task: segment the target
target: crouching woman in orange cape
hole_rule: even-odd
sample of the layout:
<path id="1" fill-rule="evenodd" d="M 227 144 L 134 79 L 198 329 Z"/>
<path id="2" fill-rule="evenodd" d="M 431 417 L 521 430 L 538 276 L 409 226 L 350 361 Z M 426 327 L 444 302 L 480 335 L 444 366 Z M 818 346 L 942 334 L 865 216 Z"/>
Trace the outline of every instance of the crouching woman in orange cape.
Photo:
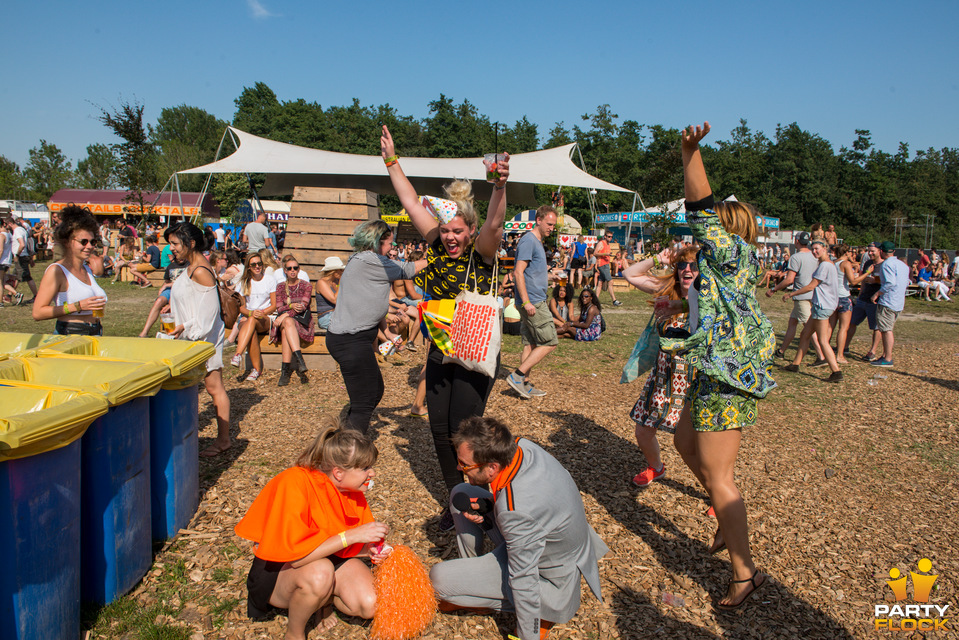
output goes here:
<path id="1" fill-rule="evenodd" d="M 360 557 L 370 557 L 374 564 L 384 560 L 387 553 L 376 552 L 389 530 L 387 525 L 374 521 L 364 493 L 372 484 L 378 451 L 368 438 L 355 430 L 341 429 L 331 424 L 318 435 L 312 445 L 301 454 L 295 466 L 280 473 L 265 486 L 235 530 L 238 535 L 254 542 L 254 560 L 248 578 L 248 615 L 254 619 L 268 619 L 278 609 L 288 609 L 287 640 L 305 639 L 307 623 L 317 611 L 323 610 L 320 628 L 329 629 L 337 620 L 330 604 L 345 614 L 368 619 L 374 617 L 375 601 L 372 573 Z"/>

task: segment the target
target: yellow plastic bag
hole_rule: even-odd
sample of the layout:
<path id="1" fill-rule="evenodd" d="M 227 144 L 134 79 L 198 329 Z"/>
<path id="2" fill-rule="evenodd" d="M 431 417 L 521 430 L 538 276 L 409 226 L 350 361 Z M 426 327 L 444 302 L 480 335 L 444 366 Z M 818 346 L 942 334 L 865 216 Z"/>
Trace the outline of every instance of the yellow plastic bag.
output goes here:
<path id="1" fill-rule="evenodd" d="M 74 390 L 60 390 L 40 387 L 32 388 L 5 386 L 0 381 L 0 460 L 8 460 L 40 454 L 65 446 L 78 439 L 95 419 L 107 412 L 109 405 L 105 397 Z"/>

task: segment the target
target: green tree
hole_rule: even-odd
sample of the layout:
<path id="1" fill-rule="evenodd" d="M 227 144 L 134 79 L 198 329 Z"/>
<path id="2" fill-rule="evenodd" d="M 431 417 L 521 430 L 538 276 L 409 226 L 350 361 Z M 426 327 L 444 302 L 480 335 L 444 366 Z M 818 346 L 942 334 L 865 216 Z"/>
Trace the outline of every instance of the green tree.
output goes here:
<path id="1" fill-rule="evenodd" d="M 258 81 L 252 88 L 245 87 L 235 102 L 236 110 L 233 120 L 233 125 L 246 132 L 260 136 L 269 137 L 274 128 L 274 121 L 280 111 L 280 105 L 275 93 L 264 83 Z"/>
<path id="2" fill-rule="evenodd" d="M 57 146 L 41 139 L 40 146 L 30 149 L 28 163 L 24 171 L 24 177 L 32 198 L 38 201 L 46 201 L 58 190 L 72 184 L 74 174 L 70 162 Z"/>
<path id="3" fill-rule="evenodd" d="M 155 127 L 149 127 L 150 142 L 158 150 L 157 167 L 157 183 L 164 183 L 175 172 L 202 165 L 213 161 L 227 123 L 201 108 L 185 105 L 162 109 Z M 181 189 L 187 191 L 198 191 L 202 186 L 205 176 L 199 175 L 186 175 L 179 178 Z"/>
<path id="4" fill-rule="evenodd" d="M 26 195 L 26 181 L 17 163 L 9 159 L 4 156 L 0 155 L 0 197 L 7 199 L 25 199 Z"/>
<path id="5" fill-rule="evenodd" d="M 76 179 L 76 186 L 85 189 L 115 189 L 118 185 L 116 173 L 118 162 L 109 146 L 99 143 L 87 146 L 87 157 L 77 162 Z"/>
<path id="6" fill-rule="evenodd" d="M 100 121 L 124 141 L 111 146 L 119 162 L 117 173 L 118 183 L 129 192 L 125 199 L 129 202 L 136 204 L 142 216 L 148 215 L 145 192 L 157 189 L 157 156 L 155 148 L 149 139 L 148 133 L 143 121 L 144 106 L 136 102 L 132 103 L 121 101 L 119 108 L 109 111 L 102 107 L 98 107 L 101 112 Z"/>

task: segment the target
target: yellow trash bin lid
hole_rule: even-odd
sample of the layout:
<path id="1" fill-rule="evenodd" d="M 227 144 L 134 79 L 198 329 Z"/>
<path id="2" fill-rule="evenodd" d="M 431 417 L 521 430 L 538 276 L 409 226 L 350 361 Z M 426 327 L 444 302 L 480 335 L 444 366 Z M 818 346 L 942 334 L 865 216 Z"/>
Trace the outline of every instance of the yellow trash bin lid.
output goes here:
<path id="1" fill-rule="evenodd" d="M 80 438 L 94 420 L 108 411 L 109 404 L 104 396 L 73 390 L 47 389 L 41 387 L 29 388 L 7 386 L 0 380 L 0 461 L 32 456 L 65 446 Z"/>
<path id="2" fill-rule="evenodd" d="M 5 359 L 11 357 L 35 355 L 36 350 L 64 342 L 69 337 L 52 334 L 39 334 L 0 332 L 0 359 Z"/>

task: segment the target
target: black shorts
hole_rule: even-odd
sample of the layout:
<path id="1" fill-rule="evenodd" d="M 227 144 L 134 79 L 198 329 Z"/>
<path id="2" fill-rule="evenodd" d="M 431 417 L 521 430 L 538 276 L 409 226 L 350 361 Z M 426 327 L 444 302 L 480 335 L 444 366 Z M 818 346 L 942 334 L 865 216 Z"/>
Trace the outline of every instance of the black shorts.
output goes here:
<path id="1" fill-rule="evenodd" d="M 583 268 L 585 265 L 585 260 L 578 258 L 572 258 L 570 265 L 570 269 L 574 270 Z"/>
<path id="2" fill-rule="evenodd" d="M 18 256 L 18 263 L 20 267 L 20 275 L 19 280 L 22 282 L 29 282 L 33 280 L 30 270 L 31 265 L 30 262 L 31 258 L 28 256 Z"/>
<path id="3" fill-rule="evenodd" d="M 279 573 L 286 563 L 273 561 L 267 561 L 255 556 L 247 578 L 248 600 L 248 617 L 255 621 L 269 620 L 282 610 L 270 604 L 270 599 L 275 588 Z M 348 560 L 339 556 L 331 555 L 326 558 L 333 564 L 334 572 Z"/>

